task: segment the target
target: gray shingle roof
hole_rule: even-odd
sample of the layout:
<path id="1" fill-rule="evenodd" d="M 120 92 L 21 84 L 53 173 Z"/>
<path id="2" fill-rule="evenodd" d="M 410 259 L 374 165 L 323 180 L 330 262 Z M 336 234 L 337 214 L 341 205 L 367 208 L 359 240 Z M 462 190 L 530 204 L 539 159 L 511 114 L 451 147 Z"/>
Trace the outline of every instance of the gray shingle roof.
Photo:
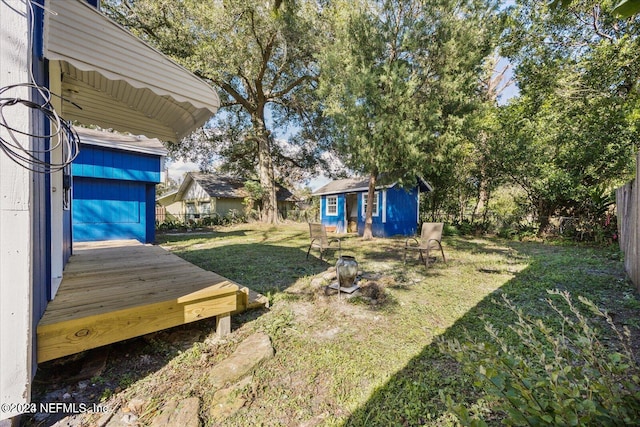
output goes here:
<path id="1" fill-rule="evenodd" d="M 349 191 L 354 191 L 359 190 L 368 189 L 369 182 L 368 178 L 360 178 L 350 178 L 335 180 L 330 182 L 313 192 L 314 195 L 331 194 L 341 193 Z"/>
<path id="2" fill-rule="evenodd" d="M 311 193 L 315 196 L 333 194 L 338 194 L 348 192 L 364 191 L 368 190 L 369 180 L 368 178 L 357 177 L 355 178 L 350 178 L 335 180 L 330 182 Z M 418 178 L 417 183 L 422 191 L 430 191 L 432 190 L 431 186 L 422 179 Z M 389 185 L 376 185 L 376 188 L 389 188 L 395 186 L 395 182 Z"/>
<path id="3" fill-rule="evenodd" d="M 245 181 L 237 178 L 197 172 L 188 173 L 195 182 L 199 184 L 209 196 L 219 198 L 245 198 L 248 194 L 244 188 Z M 287 189 L 277 184 L 277 191 L 276 196 L 278 201 L 297 201 L 296 197 Z"/>

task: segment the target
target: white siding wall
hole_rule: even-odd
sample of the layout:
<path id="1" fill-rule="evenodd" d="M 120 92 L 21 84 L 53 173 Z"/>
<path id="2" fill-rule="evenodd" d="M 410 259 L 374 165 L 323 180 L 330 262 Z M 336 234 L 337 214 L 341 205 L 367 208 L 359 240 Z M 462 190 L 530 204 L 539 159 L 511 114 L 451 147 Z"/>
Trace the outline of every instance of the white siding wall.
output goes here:
<path id="1" fill-rule="evenodd" d="M 4 153 L 0 152 L 0 402 L 4 404 L 14 404 L 28 402 L 30 398 L 32 339 L 31 321 L 32 311 L 32 261 L 31 257 L 32 209 L 31 177 L 28 171 L 9 160 Z M 3 0 L 0 5 L 0 87 L 29 81 L 28 70 L 30 65 L 29 52 L 28 2 L 21 0 Z M 24 131 L 30 129 L 29 111 L 21 107 L 7 107 L 3 112 L 9 124 Z M 28 89 L 11 92 L 24 99 L 31 98 Z M 17 414 L 16 410 L 0 412 L 0 420 L 8 418 Z M 29 140 L 23 137 L 21 143 L 28 148 Z M 0 136 L 7 137 L 6 131 L 0 128 Z"/>
<path id="2" fill-rule="evenodd" d="M 193 180 L 182 200 L 200 200 L 209 199 L 210 197 L 198 183 Z"/>

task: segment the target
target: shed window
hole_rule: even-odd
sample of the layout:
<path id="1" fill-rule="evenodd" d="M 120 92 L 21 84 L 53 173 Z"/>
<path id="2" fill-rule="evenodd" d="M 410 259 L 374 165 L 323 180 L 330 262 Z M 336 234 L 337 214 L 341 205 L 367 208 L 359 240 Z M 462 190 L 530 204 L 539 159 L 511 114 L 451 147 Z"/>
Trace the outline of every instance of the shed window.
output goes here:
<path id="1" fill-rule="evenodd" d="M 327 196 L 326 201 L 326 215 L 331 216 L 335 216 L 338 214 L 337 205 L 337 196 Z"/>
<path id="2" fill-rule="evenodd" d="M 372 216 L 375 217 L 379 216 L 379 193 L 377 190 L 375 193 L 374 191 L 373 203 Z M 366 193 L 362 193 L 362 213 L 363 219 L 366 215 L 367 203 L 367 197 L 368 193 L 364 192 Z"/>

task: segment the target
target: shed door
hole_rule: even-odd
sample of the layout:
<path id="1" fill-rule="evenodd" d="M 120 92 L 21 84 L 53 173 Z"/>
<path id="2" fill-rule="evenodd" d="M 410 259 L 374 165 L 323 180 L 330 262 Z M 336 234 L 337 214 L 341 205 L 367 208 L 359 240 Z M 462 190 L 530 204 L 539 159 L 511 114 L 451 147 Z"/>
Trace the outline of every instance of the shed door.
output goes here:
<path id="1" fill-rule="evenodd" d="M 73 241 L 87 241 L 125 239 L 135 239 L 145 242 L 146 225 L 145 216 L 145 184 L 139 182 L 79 177 L 75 177 L 73 191 Z"/>
<path id="2" fill-rule="evenodd" d="M 345 209 L 346 223 L 346 232 L 351 233 L 357 232 L 358 218 L 358 198 L 357 193 L 351 193 L 346 195 L 345 200 L 346 205 Z"/>

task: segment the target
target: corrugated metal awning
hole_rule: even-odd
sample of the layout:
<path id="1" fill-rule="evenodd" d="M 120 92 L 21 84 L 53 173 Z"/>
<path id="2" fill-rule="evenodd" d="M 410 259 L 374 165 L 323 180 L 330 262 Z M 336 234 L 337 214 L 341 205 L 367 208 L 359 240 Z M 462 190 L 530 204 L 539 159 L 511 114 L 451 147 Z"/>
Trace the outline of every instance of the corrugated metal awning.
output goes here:
<path id="1" fill-rule="evenodd" d="M 48 8 L 56 14 L 45 13 L 45 57 L 51 61 L 59 61 L 62 73 L 62 95 L 66 100 L 63 104 L 61 117 L 88 125 L 94 124 L 106 128 L 154 137 L 166 141 L 177 141 L 205 123 L 219 109 L 220 101 L 215 90 L 205 82 L 142 41 L 94 8 L 79 0 L 53 0 L 48 2 Z"/>
<path id="2" fill-rule="evenodd" d="M 169 153 L 160 140 L 153 138 L 147 138 L 141 135 L 134 136 L 78 127 L 74 127 L 80 139 L 80 143 L 90 145 L 110 148 L 115 149 L 159 156 L 165 156 Z"/>

